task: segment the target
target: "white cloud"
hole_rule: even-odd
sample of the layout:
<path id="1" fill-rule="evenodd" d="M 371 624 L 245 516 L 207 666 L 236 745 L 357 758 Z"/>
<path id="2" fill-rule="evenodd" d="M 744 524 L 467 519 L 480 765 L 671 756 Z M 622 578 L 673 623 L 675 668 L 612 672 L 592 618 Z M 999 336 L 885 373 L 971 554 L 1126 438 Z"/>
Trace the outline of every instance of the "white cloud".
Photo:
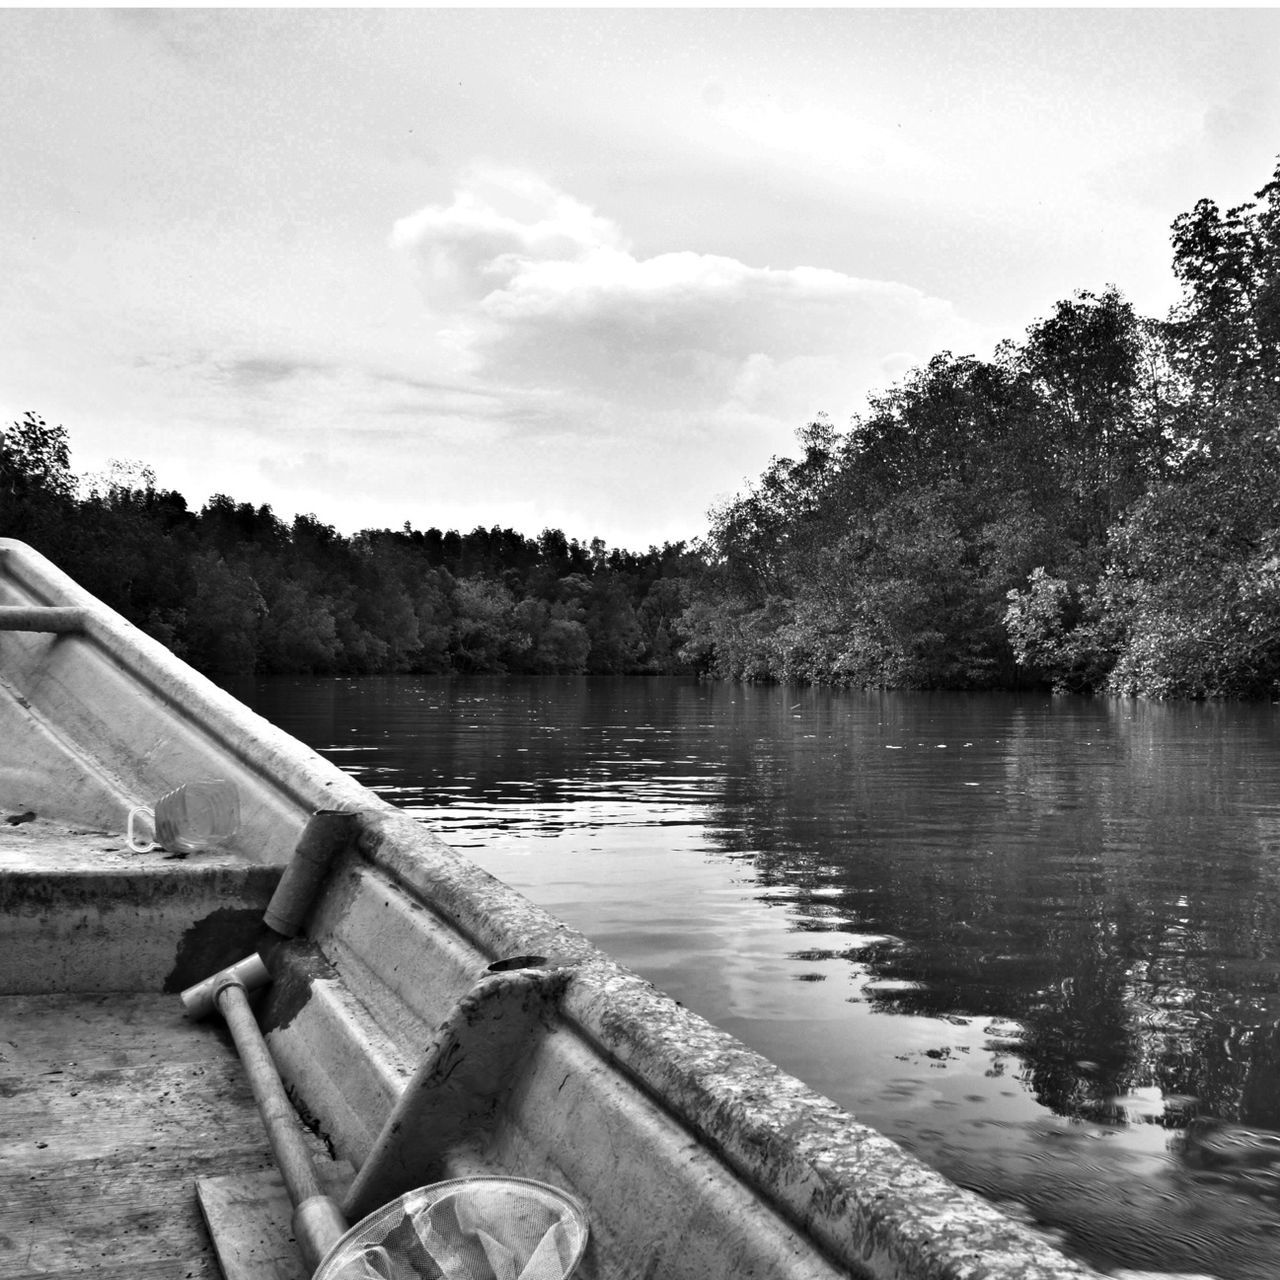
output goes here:
<path id="1" fill-rule="evenodd" d="M 904 350 L 925 359 L 941 346 L 961 344 L 970 333 L 949 303 L 901 283 L 861 279 L 824 268 L 752 266 L 730 257 L 684 251 L 641 256 L 616 224 L 538 178 L 515 171 L 473 170 L 449 206 L 430 206 L 397 222 L 392 243 L 411 256 L 426 302 L 447 341 L 466 357 L 473 375 L 492 383 L 629 406 L 631 410 L 756 411 L 790 416 L 793 426 L 819 409 L 847 413 L 868 390 L 885 383 L 885 368 L 900 368 Z"/>
<path id="2" fill-rule="evenodd" d="M 578 201 L 558 191 L 535 176 L 519 171 L 475 167 L 449 207 L 429 206 L 396 222 L 392 234 L 392 245 L 414 253 L 424 289 L 433 308 L 455 308 L 479 301 L 527 262 L 570 261 L 604 248 L 625 248 L 617 228 Z"/>

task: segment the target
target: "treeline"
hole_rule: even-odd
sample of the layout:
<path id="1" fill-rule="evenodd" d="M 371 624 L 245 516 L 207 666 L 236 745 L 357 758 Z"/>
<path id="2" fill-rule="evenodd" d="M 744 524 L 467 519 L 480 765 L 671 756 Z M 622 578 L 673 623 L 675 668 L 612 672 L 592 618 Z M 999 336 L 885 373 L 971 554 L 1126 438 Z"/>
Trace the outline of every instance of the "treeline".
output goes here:
<path id="1" fill-rule="evenodd" d="M 1280 693 L 1280 167 L 1254 201 L 1223 212 L 1209 199 L 1173 222 L 1173 266 L 1184 296 L 1164 321 L 1140 317 L 1114 287 L 1061 302 L 1020 341 L 1001 344 L 990 362 L 944 353 L 879 397 L 842 433 L 820 420 L 801 433 L 799 456 L 775 461 L 755 485 L 714 513 L 705 550 L 710 568 L 685 619 L 688 656 L 717 676 L 904 688 L 1006 688 L 1034 682 L 1067 691 L 1102 691 L 1167 697 L 1274 696 Z"/>
<path id="2" fill-rule="evenodd" d="M 645 673 L 681 671 L 679 622 L 691 557 L 682 544 L 635 554 L 568 539 L 560 530 L 545 530 L 536 541 L 500 527 L 470 532 L 368 530 L 347 538 L 309 514 L 285 524 L 270 509 L 216 496 L 194 513 L 180 493 L 159 489 L 147 467 L 114 463 L 110 473 L 86 484 L 70 471 L 68 433 L 30 414 L 0 431 L 0 534 L 29 541 L 89 590 L 199 669 L 221 679 L 253 673 L 440 673 L 444 672 Z"/>
<path id="3" fill-rule="evenodd" d="M 746 680 L 790 680 L 858 687 L 988 689 L 1033 686 L 1169 697 L 1280 696 L 1280 167 L 1253 201 L 1224 211 L 1207 198 L 1172 223 L 1173 267 L 1183 298 L 1164 320 L 1141 317 L 1116 289 L 1078 293 L 986 360 L 944 352 L 871 401 L 843 433 L 822 418 L 801 431 L 798 457 L 777 459 L 746 491 L 713 512 L 705 540 L 634 554 L 544 531 L 535 541 L 511 530 L 368 530 L 348 539 L 309 514 L 285 525 L 270 510 L 218 496 L 193 513 L 179 493 L 159 489 L 145 466 L 120 466 L 88 486 L 71 474 L 66 432 L 31 415 L 0 431 L 0 533 L 27 539 L 102 598 L 205 672 L 686 672 Z"/>

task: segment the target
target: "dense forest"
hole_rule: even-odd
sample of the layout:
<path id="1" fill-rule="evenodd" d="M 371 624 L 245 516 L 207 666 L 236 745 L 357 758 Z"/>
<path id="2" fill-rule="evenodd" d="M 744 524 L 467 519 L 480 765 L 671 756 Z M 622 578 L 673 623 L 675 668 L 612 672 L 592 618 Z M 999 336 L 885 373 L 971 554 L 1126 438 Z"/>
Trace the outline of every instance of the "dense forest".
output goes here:
<path id="1" fill-rule="evenodd" d="M 270 509 L 216 495 L 194 513 L 180 493 L 159 489 L 145 466 L 114 464 L 108 475 L 79 481 L 70 469 L 68 433 L 31 414 L 0 432 L 0 536 L 19 537 L 37 547 L 84 586 L 199 669 L 217 678 L 260 673 L 665 672 L 679 669 L 677 636 L 690 558 L 681 544 L 637 554 L 607 549 L 598 539 L 585 546 L 553 529 L 531 540 L 509 529 L 477 529 L 465 535 L 435 530 L 366 530 L 349 539 L 309 514 L 285 524 Z"/>
<path id="2" fill-rule="evenodd" d="M 880 395 L 841 432 L 822 417 L 799 431 L 797 456 L 775 459 L 756 483 L 712 513 L 704 540 L 635 553 L 569 539 L 562 532 L 367 530 L 347 538 L 309 514 L 285 524 L 270 510 L 216 495 L 196 513 L 140 464 L 115 464 L 107 475 L 85 480 L 71 472 L 68 433 L 30 413 L 0 431 L 0 535 L 26 539 L 126 616 L 215 678 L 258 672 L 684 672 L 746 680 L 790 680 L 860 687 L 990 689 L 1032 686 L 1165 697 L 1280 697 L 1280 165 L 1253 201 L 1224 211 L 1207 198 L 1172 223 L 1173 269 L 1183 296 L 1166 319 L 1142 318 L 1115 288 L 1075 294 L 986 361 L 944 352 Z"/>

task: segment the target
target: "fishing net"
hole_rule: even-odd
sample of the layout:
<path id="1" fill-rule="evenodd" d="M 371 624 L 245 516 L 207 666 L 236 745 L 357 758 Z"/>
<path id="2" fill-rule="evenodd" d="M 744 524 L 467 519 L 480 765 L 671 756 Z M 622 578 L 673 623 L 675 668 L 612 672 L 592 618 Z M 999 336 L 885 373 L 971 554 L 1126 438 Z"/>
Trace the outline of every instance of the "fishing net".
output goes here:
<path id="1" fill-rule="evenodd" d="M 339 1241 L 321 1263 L 312 1280 L 566 1280 L 576 1268 L 586 1245 L 588 1230 L 585 1212 L 578 1201 L 552 1186 L 526 1179 L 481 1177 L 442 1182 L 407 1193 L 362 1220 Z"/>

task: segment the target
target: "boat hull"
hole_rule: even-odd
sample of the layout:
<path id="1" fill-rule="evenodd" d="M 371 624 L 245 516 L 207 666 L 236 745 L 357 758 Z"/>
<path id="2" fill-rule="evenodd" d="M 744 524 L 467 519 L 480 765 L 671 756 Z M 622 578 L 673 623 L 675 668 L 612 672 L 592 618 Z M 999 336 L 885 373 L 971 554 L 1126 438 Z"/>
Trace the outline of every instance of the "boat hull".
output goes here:
<path id="1" fill-rule="evenodd" d="M 0 607 L 80 609 L 83 626 L 55 632 L 0 631 L 0 806 L 120 836 L 128 810 L 193 777 L 226 777 L 241 793 L 242 826 L 233 852 L 170 861 L 161 853 L 124 856 L 110 892 L 67 867 L 5 873 L 5 925 L 27 958 L 5 962 L 4 981 L 14 990 L 174 990 L 230 960 L 218 950 L 259 949 L 274 974 L 258 1015 L 285 1084 L 311 1128 L 358 1172 L 348 1209 L 397 1185 L 484 1172 L 530 1177 L 562 1186 L 587 1205 L 592 1233 L 582 1276 L 712 1280 L 719 1276 L 828 1280 L 836 1276 L 1065 1280 L 1094 1274 L 982 1200 L 949 1183 L 891 1142 L 604 955 L 587 940 L 446 846 L 431 832 L 250 712 L 109 611 L 27 547 L 0 540 Z M 317 892 L 298 938 L 280 938 L 260 924 L 260 911 L 312 813 L 328 808 L 357 814 L 351 835 Z M 493 974 L 531 974 L 553 995 L 533 1010 Z M 76 949 L 74 911 L 90 919 L 85 941 L 99 958 L 57 969 L 51 953 Z M 414 1115 L 423 1139 L 389 1151 L 388 1118 Z M 130 927 L 127 903 L 134 897 L 148 904 Z"/>

